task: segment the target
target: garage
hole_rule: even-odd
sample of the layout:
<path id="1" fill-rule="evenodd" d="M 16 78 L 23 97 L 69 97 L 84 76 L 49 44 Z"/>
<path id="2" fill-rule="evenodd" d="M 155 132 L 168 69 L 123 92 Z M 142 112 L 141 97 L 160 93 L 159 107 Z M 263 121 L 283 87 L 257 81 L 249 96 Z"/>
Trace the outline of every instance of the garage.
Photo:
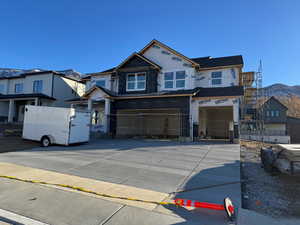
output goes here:
<path id="1" fill-rule="evenodd" d="M 111 131 L 113 135 L 127 137 L 137 136 L 165 138 L 188 137 L 190 133 L 189 97 L 154 97 L 152 98 L 124 99 L 119 99 L 114 101 L 111 109 L 110 122 Z"/>
<path id="2" fill-rule="evenodd" d="M 181 127 L 182 125 L 180 111 L 177 109 L 156 109 L 152 110 L 117 110 L 117 125 L 116 130 L 117 136 L 137 136 L 154 137 L 152 136 L 161 137 L 176 137 L 180 136 Z"/>
<path id="3" fill-rule="evenodd" d="M 231 130 L 233 130 L 233 107 L 231 106 L 225 106 L 221 107 L 203 107 L 199 108 L 199 136 L 204 136 L 208 138 L 217 139 L 228 139 L 230 135 L 229 129 L 230 131 L 230 126 L 231 126 Z"/>

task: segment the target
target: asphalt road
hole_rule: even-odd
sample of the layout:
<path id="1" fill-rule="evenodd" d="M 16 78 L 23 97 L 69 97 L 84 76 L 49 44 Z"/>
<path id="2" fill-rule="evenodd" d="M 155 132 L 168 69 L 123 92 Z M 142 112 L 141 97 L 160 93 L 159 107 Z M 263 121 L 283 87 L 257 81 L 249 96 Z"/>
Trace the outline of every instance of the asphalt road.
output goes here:
<path id="1" fill-rule="evenodd" d="M 175 197 L 218 203 L 222 202 L 225 196 L 230 196 L 234 201 L 236 206 L 240 205 L 240 161 L 239 145 L 222 144 L 218 143 L 212 144 L 181 143 L 168 141 L 126 140 L 98 140 L 88 144 L 69 147 L 54 146 L 49 148 L 38 148 L 28 151 L 4 153 L 0 155 L 0 162 L 8 162 L 20 165 L 43 169 L 104 181 L 132 186 L 167 193 L 179 191 L 185 191 L 180 193 L 174 193 Z M 168 215 L 161 205 L 152 211 L 126 206 L 98 199 L 84 200 L 92 197 L 83 196 L 77 193 L 66 193 L 60 190 L 54 190 L 39 186 L 35 187 L 24 184 L 9 183 L 4 186 L 1 179 L 1 196 L 6 190 L 8 194 L 18 193 L 13 199 L 5 197 L 6 201 L 4 205 L 11 205 L 5 210 L 11 210 L 51 224 L 75 224 L 76 218 L 71 223 L 60 214 L 56 218 L 53 213 L 48 217 L 44 212 L 51 213 L 46 208 L 64 209 L 66 204 L 74 205 L 79 204 L 79 209 L 71 207 L 69 215 L 83 216 L 88 221 L 80 224 L 195 224 L 201 224 L 199 220 L 205 224 L 227 224 L 226 217 L 223 212 L 207 212 L 202 210 L 185 211 L 181 209 L 170 209 L 172 215 Z M 26 191 L 30 193 L 40 193 L 42 200 L 40 204 L 45 206 L 35 206 L 34 208 L 41 208 L 42 212 L 38 211 L 38 215 L 46 215 L 42 218 L 37 217 L 32 210 L 17 206 L 18 199 L 27 196 Z M 95 207 L 95 215 L 84 215 L 86 211 L 93 213 L 88 207 Z M 48 190 L 33 191 L 34 188 L 44 188 Z M 100 219 L 96 216 L 97 212 L 104 215 Z M 87 205 L 80 206 L 81 201 L 85 201 Z M 55 219 L 54 223 L 50 222 L 49 218 Z M 0 209 L 3 202 L 0 196 Z M 79 195 L 77 198 L 68 195 Z M 21 191 L 14 189 L 21 187 Z"/>

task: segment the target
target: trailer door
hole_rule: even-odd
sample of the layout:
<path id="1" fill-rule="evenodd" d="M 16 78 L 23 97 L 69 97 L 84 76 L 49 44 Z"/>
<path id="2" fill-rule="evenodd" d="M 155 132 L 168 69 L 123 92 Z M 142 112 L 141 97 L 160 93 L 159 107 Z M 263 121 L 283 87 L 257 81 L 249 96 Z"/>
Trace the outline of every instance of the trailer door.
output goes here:
<path id="1" fill-rule="evenodd" d="M 89 141 L 90 125 L 90 113 L 86 112 L 77 112 L 74 114 L 76 115 L 71 117 L 70 126 L 69 144 L 84 142 L 88 142 Z"/>

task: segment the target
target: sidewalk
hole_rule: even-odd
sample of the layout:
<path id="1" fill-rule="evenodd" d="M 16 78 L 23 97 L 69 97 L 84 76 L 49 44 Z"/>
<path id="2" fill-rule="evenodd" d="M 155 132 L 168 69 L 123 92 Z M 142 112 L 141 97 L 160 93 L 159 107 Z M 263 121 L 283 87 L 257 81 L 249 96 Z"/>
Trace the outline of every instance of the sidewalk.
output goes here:
<path id="1" fill-rule="evenodd" d="M 186 219 L 176 216 L 163 214 L 139 208 L 129 206 L 84 195 L 78 193 L 70 192 L 40 185 L 24 183 L 16 181 L 6 180 L 0 179 L 0 205 L 2 209 L 10 211 L 14 213 L 40 221 L 47 224 L 64 225 L 86 225 L 111 224 L 152 225 L 166 225 L 170 224 L 199 225 L 199 221 L 187 221 Z"/>

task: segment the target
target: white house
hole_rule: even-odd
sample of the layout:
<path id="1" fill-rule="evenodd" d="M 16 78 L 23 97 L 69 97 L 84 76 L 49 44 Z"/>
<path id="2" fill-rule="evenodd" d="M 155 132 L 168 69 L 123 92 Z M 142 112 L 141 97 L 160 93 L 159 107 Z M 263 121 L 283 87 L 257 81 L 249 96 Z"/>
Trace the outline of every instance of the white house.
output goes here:
<path id="1" fill-rule="evenodd" d="M 95 126 L 104 127 L 103 131 L 116 135 L 168 136 L 185 137 L 201 136 L 215 138 L 227 138 L 231 136 L 238 137 L 239 110 L 239 102 L 244 93 L 243 72 L 243 59 L 241 55 L 214 58 L 210 57 L 189 58 L 160 42 L 153 40 L 141 50 L 132 54 L 117 66 L 106 71 L 89 74 L 84 79 L 87 83 L 87 93 L 81 98 L 70 101 L 78 107 L 87 107 L 93 111 L 93 122 Z"/>
<path id="2" fill-rule="evenodd" d="M 67 74 L 54 71 L 47 71 L 35 70 L 28 72 L 16 71 L 13 75 L 10 69 L 2 71 L 0 78 L 0 122 L 22 122 L 24 115 L 24 107 L 26 104 L 62 107 L 70 107 L 70 104 L 66 100 L 71 98 L 83 96 L 85 89 L 85 84 L 78 78 L 66 75 Z"/>

